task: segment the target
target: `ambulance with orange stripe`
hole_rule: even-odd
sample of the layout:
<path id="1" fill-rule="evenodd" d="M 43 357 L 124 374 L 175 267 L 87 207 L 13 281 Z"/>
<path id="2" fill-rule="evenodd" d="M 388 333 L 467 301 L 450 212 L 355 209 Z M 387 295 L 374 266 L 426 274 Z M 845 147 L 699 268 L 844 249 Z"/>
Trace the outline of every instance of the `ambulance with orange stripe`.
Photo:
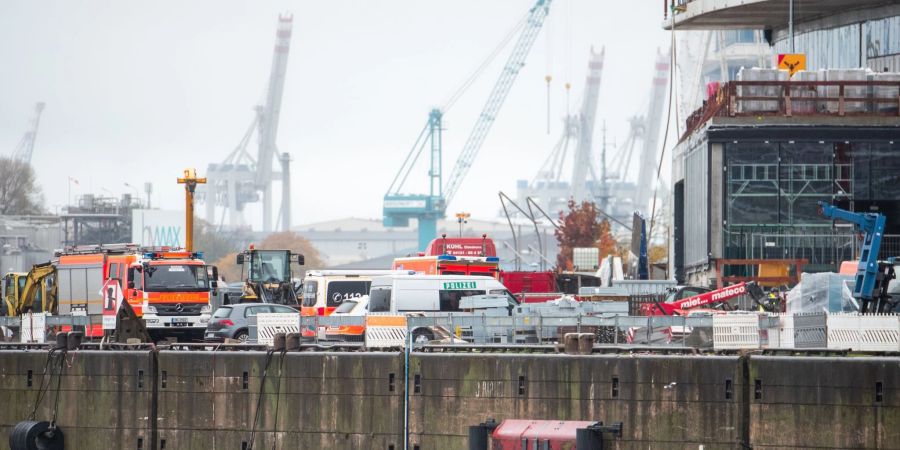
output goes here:
<path id="1" fill-rule="evenodd" d="M 211 316 L 211 298 L 217 288 L 217 269 L 203 262 L 201 253 L 178 250 L 166 247 L 144 248 L 131 244 L 114 244 L 110 245 L 73 247 L 57 254 L 58 258 L 55 262 L 57 276 L 58 314 L 85 315 L 95 318 L 102 314 L 104 298 L 99 292 L 109 280 L 119 283 L 119 291 L 138 317 L 142 317 L 149 332 L 154 339 L 166 337 L 200 338 Z M 85 330 L 87 336 L 102 336 L 100 325 L 96 324 Z"/>

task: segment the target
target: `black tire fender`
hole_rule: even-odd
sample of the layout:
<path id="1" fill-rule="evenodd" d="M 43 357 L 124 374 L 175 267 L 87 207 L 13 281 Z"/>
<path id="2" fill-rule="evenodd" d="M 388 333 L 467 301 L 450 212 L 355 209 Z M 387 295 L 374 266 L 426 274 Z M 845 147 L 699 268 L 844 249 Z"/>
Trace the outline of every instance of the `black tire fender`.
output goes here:
<path id="1" fill-rule="evenodd" d="M 10 436 L 9 441 L 11 450 L 64 450 L 64 435 L 60 428 L 51 425 L 51 423 L 46 421 L 23 421 L 16 424 Z"/>

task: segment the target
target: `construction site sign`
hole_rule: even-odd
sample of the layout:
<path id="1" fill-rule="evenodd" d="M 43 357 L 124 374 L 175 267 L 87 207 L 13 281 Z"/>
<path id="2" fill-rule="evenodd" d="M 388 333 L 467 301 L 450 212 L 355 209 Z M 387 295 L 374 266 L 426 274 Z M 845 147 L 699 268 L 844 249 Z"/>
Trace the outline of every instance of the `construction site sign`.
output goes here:
<path id="1" fill-rule="evenodd" d="M 797 72 L 801 70 L 806 70 L 806 54 L 779 54 L 777 60 L 778 68 L 789 72 L 789 77 L 792 77 Z"/>
<path id="2" fill-rule="evenodd" d="M 118 310 L 123 300 L 123 296 L 119 282 L 114 279 L 108 279 L 104 284 L 99 293 L 103 299 L 102 330 L 115 330 Z"/>

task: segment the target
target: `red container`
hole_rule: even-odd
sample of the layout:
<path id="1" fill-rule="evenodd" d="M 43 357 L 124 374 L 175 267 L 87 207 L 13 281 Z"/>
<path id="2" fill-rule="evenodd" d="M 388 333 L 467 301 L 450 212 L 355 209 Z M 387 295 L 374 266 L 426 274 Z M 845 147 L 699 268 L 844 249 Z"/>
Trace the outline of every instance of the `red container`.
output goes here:
<path id="1" fill-rule="evenodd" d="M 543 443 L 549 443 L 549 450 L 575 450 L 576 436 L 576 429 L 586 428 L 597 423 L 592 421 L 527 420 L 504 420 L 494 431 L 492 435 L 492 450 L 521 450 L 524 442 L 530 450 L 536 441 L 539 444 L 537 448 L 544 449 Z"/>

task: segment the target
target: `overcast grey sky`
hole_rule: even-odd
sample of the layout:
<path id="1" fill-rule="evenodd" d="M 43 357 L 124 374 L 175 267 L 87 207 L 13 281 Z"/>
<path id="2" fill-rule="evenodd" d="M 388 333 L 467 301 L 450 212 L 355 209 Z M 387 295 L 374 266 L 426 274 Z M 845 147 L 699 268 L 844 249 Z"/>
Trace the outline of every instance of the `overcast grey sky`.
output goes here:
<path id="1" fill-rule="evenodd" d="M 68 176 L 80 180 L 72 195 L 133 192 L 123 184 L 154 183 L 154 203 L 175 209 L 182 208 L 183 194 L 175 179 L 184 167 L 195 167 L 203 174 L 208 163 L 222 160 L 237 143 L 253 117 L 253 106 L 262 100 L 268 78 L 278 13 L 293 12 L 294 28 L 278 140 L 280 150 L 292 153 L 294 224 L 349 217 L 381 218 L 381 199 L 432 107 L 439 106 L 533 4 L 534 0 L 254 1 L 52 1 L 4 0 L 0 6 L 0 152 L 10 153 L 26 130 L 35 101 L 46 102 L 33 162 L 50 210 L 66 203 Z M 644 112 L 657 48 L 667 46 L 668 35 L 660 29 L 662 13 L 659 1 L 554 0 L 549 19 L 474 165 L 448 212 L 469 211 L 478 219 L 495 219 L 499 208 L 496 191 L 515 192 L 515 180 L 532 178 L 559 135 L 565 107 L 564 81 L 572 80 L 571 109 L 578 108 L 590 46 L 607 48 L 598 117 L 607 121 L 610 139 L 625 140 L 628 116 Z M 444 168 L 448 173 L 506 57 L 506 51 L 446 116 Z M 552 74 L 552 133 L 546 135 L 546 85 L 543 77 Z"/>

